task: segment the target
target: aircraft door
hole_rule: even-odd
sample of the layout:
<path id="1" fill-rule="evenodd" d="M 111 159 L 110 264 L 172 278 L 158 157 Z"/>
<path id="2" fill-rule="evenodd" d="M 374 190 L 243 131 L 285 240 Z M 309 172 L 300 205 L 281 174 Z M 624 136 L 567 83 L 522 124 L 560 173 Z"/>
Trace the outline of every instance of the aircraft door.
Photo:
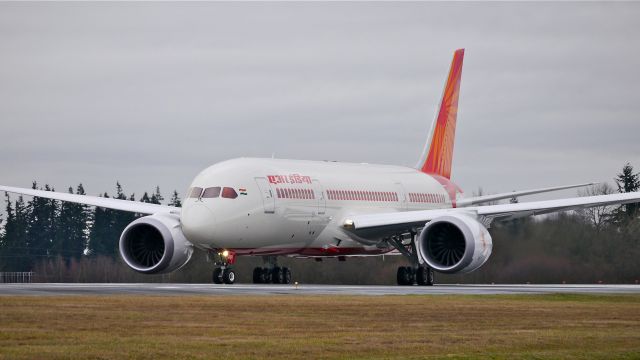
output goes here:
<path id="1" fill-rule="evenodd" d="M 325 214 L 326 208 L 326 199 L 324 189 L 320 183 L 317 179 L 313 179 L 313 186 L 315 194 L 315 197 L 318 201 L 318 207 L 317 211 L 319 215 Z"/>
<path id="2" fill-rule="evenodd" d="M 395 183 L 396 193 L 397 191 L 400 208 L 406 211 L 407 207 L 407 199 L 405 190 L 404 186 L 401 183 L 397 182 L 399 183 Z"/>
<path id="3" fill-rule="evenodd" d="M 262 198 L 265 213 L 275 213 L 275 199 L 274 192 L 266 178 L 259 177 L 255 179 L 257 184 L 260 190 Z"/>

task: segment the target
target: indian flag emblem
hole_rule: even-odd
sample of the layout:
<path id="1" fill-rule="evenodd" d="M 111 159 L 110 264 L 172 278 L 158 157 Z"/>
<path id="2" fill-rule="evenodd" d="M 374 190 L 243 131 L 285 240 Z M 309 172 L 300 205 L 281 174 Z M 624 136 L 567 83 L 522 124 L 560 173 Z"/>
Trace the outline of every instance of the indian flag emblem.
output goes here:
<path id="1" fill-rule="evenodd" d="M 239 188 L 239 191 L 240 195 L 247 195 L 247 190 L 244 188 Z"/>

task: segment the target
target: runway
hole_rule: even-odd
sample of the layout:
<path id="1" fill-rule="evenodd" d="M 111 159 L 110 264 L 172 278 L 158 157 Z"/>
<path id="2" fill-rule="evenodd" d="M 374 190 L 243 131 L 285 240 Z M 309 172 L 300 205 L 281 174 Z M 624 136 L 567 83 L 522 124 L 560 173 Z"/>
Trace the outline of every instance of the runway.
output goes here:
<path id="1" fill-rule="evenodd" d="M 203 284 L 173 284 L 163 283 L 125 284 L 117 283 L 103 284 L 39 283 L 37 284 L 0 284 L 0 296 L 31 296 L 54 295 L 153 295 L 157 296 L 178 295 L 484 295 L 519 294 L 640 294 L 640 285 L 476 285 L 455 285 L 451 284 L 437 285 L 431 287 L 421 286 L 368 286 L 346 285 L 265 285 L 243 284 L 225 285 Z"/>

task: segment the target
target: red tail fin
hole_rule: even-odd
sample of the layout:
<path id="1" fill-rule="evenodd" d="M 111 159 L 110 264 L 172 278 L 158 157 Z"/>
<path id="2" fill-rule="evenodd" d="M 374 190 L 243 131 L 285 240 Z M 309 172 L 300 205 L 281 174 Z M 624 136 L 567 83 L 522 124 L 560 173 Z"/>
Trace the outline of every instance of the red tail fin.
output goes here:
<path id="1" fill-rule="evenodd" d="M 460 49 L 455 51 L 442 99 L 438 115 L 433 124 L 421 159 L 417 167 L 423 172 L 431 174 L 436 174 L 444 177 L 450 180 L 453 153 L 460 84 L 464 53 L 464 49 Z"/>

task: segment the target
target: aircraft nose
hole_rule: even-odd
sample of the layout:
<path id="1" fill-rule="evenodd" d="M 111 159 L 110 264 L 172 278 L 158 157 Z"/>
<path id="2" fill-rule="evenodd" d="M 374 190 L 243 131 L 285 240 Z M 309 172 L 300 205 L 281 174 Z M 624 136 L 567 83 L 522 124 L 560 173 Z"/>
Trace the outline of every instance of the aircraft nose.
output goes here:
<path id="1" fill-rule="evenodd" d="M 185 205 L 182 210 L 181 220 L 183 233 L 188 240 L 196 242 L 206 242 L 214 238 L 215 224 L 215 217 L 213 211 L 203 204 L 199 203 Z"/>

